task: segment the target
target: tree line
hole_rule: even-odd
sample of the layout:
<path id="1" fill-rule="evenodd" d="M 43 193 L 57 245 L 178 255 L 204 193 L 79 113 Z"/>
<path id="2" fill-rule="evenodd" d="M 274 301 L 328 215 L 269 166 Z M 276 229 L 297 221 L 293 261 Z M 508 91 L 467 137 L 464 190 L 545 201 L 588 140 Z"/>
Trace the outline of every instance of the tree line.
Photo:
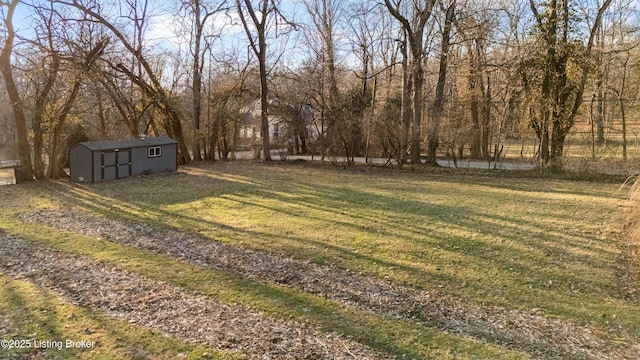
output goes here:
<path id="1" fill-rule="evenodd" d="M 504 139 L 533 138 L 533 156 L 541 170 L 562 169 L 566 140 L 577 123 L 586 119 L 591 126 L 593 149 L 606 141 L 605 128 L 614 118 L 620 121 L 625 160 L 629 119 L 635 114 L 638 29 L 635 2 L 628 0 L 480 0 L 386 0 L 382 1 L 318 0 L 185 0 L 174 2 L 147 0 L 12 0 L 0 2 L 2 21 L 0 67 L 5 92 L 0 98 L 11 112 L 2 119 L 5 137 L 0 136 L 0 147 L 8 142 L 6 134 L 14 132 L 21 166 L 16 169 L 17 181 L 63 177 L 69 147 L 80 141 L 165 134 L 178 141 L 179 163 L 232 157 L 236 150 L 252 148 L 270 161 L 272 147 L 286 147 L 291 153 L 313 153 L 323 157 L 383 157 L 395 164 L 435 164 L 438 157 L 489 159 L 499 156 Z"/>

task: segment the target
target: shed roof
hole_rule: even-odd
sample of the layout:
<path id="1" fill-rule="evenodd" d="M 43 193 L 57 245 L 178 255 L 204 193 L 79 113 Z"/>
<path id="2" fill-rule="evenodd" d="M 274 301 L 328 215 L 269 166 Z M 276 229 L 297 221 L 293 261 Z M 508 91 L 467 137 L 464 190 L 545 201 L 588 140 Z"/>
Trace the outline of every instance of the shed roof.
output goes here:
<path id="1" fill-rule="evenodd" d="M 166 137 L 150 137 L 152 138 L 140 139 L 112 140 L 94 141 L 84 142 L 77 144 L 83 146 L 91 150 L 97 151 L 114 149 L 143 147 L 164 145 L 169 144 L 178 144 L 176 140 Z"/>

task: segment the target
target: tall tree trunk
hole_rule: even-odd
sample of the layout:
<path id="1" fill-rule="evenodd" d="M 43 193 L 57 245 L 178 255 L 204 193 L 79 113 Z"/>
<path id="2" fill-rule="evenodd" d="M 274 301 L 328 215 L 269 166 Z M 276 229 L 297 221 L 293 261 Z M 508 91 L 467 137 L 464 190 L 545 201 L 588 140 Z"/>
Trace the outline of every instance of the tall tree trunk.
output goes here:
<path id="1" fill-rule="evenodd" d="M 45 121 L 45 108 L 52 88 L 56 81 L 58 73 L 60 68 L 61 62 L 60 56 L 53 49 L 50 55 L 52 59 L 48 71 L 47 77 L 43 87 L 37 92 L 33 114 L 32 128 L 33 130 L 33 145 L 34 175 L 36 179 L 45 179 L 45 164 L 42 158 L 44 154 L 43 149 L 43 141 L 44 135 L 43 124 Z M 50 158 L 48 162 L 50 163 L 55 160 Z"/>
<path id="2" fill-rule="evenodd" d="M 258 55 L 259 63 L 260 80 L 261 86 L 260 85 L 261 108 L 261 128 L 263 152 L 263 161 L 271 161 L 270 148 L 269 120 L 268 117 L 268 87 L 267 76 L 266 53 L 266 41 L 264 32 L 264 28 L 258 35 L 260 51 Z"/>
<path id="3" fill-rule="evenodd" d="M 597 139 L 596 141 L 598 145 L 603 145 L 605 141 L 605 128 L 606 106 L 606 94 L 605 89 L 607 86 L 605 73 L 606 71 L 603 67 L 603 56 L 602 51 L 604 51 L 604 36 L 600 30 L 596 34 L 596 39 L 595 41 L 597 46 L 600 51 L 597 51 L 594 57 L 596 64 L 596 74 L 595 74 L 597 86 L 597 113 L 596 117 Z"/>
<path id="4" fill-rule="evenodd" d="M 482 104 L 482 155 L 483 159 L 490 159 L 490 137 L 491 133 L 490 129 L 491 111 L 491 87 L 490 78 L 488 75 L 487 78 L 486 87 L 483 80 L 482 84 L 481 82 Z M 484 72 L 480 75 L 482 79 L 484 79 Z"/>
<path id="5" fill-rule="evenodd" d="M 266 27 L 267 17 L 270 12 L 269 7 L 270 1 L 266 0 L 262 0 L 262 6 L 259 14 L 262 18 L 258 20 L 258 13 L 254 10 L 250 0 L 244 0 L 245 8 L 250 16 L 257 33 L 257 44 L 249 27 L 243 11 L 241 0 L 236 0 L 236 5 L 241 21 L 254 52 L 258 58 L 259 64 L 260 79 L 261 117 L 261 130 L 263 149 L 263 161 L 271 161 L 269 135 L 268 106 L 268 92 L 266 56 L 267 47 L 266 38 Z"/>
<path id="6" fill-rule="evenodd" d="M 204 27 L 207 19 L 216 13 L 222 10 L 222 3 L 213 12 L 208 12 L 205 5 L 199 0 L 194 0 L 185 5 L 193 11 L 194 18 L 193 29 L 193 58 L 192 69 L 193 73 L 192 84 L 192 98 L 193 124 L 194 128 L 193 133 L 193 152 L 195 160 L 202 160 L 202 151 L 206 149 L 206 143 L 205 138 L 201 131 L 202 99 L 202 76 L 204 64 L 204 53 L 202 43 L 204 39 Z"/>
<path id="7" fill-rule="evenodd" d="M 540 139 L 539 144 L 539 155 L 540 163 L 545 165 L 549 162 L 550 158 L 550 154 L 549 143 L 550 145 L 549 129 L 550 115 L 547 111 L 543 116 L 544 118 L 543 123 L 539 132 L 538 138 Z"/>
<path id="8" fill-rule="evenodd" d="M 202 136 L 200 132 L 201 123 L 200 119 L 202 111 L 202 98 L 201 89 L 202 77 L 200 71 L 199 55 L 200 47 L 199 37 L 196 41 L 196 46 L 193 67 L 192 92 L 193 96 L 193 118 L 194 126 L 193 137 L 194 145 L 193 150 L 194 160 L 200 161 L 202 158 L 201 154 L 202 150 L 201 148 Z"/>
<path id="9" fill-rule="evenodd" d="M 619 100 L 621 112 L 622 137 L 623 155 L 623 160 L 627 160 L 628 156 L 627 151 L 627 125 L 625 109 L 624 98 L 620 94 Z"/>
<path id="10" fill-rule="evenodd" d="M 66 120 L 71 110 L 79 92 L 81 83 L 80 77 L 74 83 L 71 93 L 68 95 L 62 108 L 56 119 L 55 123 L 51 145 L 51 150 L 49 159 L 50 165 L 49 163 L 48 178 L 56 179 L 65 176 L 61 161 L 60 151 L 64 126 L 66 125 Z"/>
<path id="11" fill-rule="evenodd" d="M 99 120 L 98 130 L 99 132 L 99 140 L 106 139 L 107 135 L 107 127 L 106 110 L 103 102 L 102 89 L 95 80 L 92 84 L 94 89 L 97 105 L 97 116 Z"/>
<path id="12" fill-rule="evenodd" d="M 402 126 L 402 139 L 401 139 L 399 159 L 402 165 L 405 161 L 406 155 L 410 141 L 409 143 L 409 131 L 411 122 L 412 106 L 411 96 L 413 84 L 413 80 L 408 65 L 408 59 L 406 33 L 405 34 L 405 39 L 402 45 L 402 53 L 403 57 L 402 61 L 403 81 L 401 106 Z"/>
<path id="13" fill-rule="evenodd" d="M 468 49 L 469 63 L 470 69 L 468 79 L 468 87 L 470 95 L 470 113 L 472 125 L 472 130 L 471 157 L 476 159 L 481 157 L 482 153 L 481 151 L 482 147 L 482 135 L 480 115 L 480 103 L 478 95 L 478 75 L 480 72 L 480 66 L 476 54 L 478 51 L 473 49 L 472 41 L 469 41 Z"/>
<path id="14" fill-rule="evenodd" d="M 627 52 L 623 66 L 623 71 L 620 90 L 618 93 L 618 99 L 620 106 L 621 114 L 622 136 L 623 156 L 623 160 L 627 161 L 627 124 L 625 106 L 625 101 L 624 94 L 626 86 L 627 81 L 628 61 L 629 63 L 630 54 L 631 53 Z"/>
<path id="15" fill-rule="evenodd" d="M 424 84 L 424 72 L 420 55 L 417 59 L 415 55 L 413 57 L 413 107 L 412 130 L 412 143 L 411 160 L 414 165 L 420 163 L 422 134 L 421 129 L 422 112 L 423 106 L 422 91 Z M 422 36 L 418 41 L 422 42 Z"/>
<path id="16" fill-rule="evenodd" d="M 322 99 L 321 112 L 321 130 L 322 138 L 321 147 L 322 159 L 324 157 L 326 150 L 333 151 L 337 146 L 339 134 L 342 131 L 340 122 L 339 105 L 339 91 L 337 83 L 335 46 L 333 38 L 334 32 L 334 20 L 339 14 L 339 9 L 335 0 L 303 0 L 304 3 L 317 31 L 322 39 L 322 55 L 323 61 L 321 95 Z M 326 119 L 326 129 L 324 127 Z"/>
<path id="17" fill-rule="evenodd" d="M 605 142 L 605 128 L 606 106 L 606 95 L 603 86 L 599 86 L 597 94 L 597 113 L 596 117 L 597 133 L 597 143 L 602 146 Z"/>
<path id="18" fill-rule="evenodd" d="M 11 104 L 16 124 L 18 154 L 19 158 L 20 164 L 15 170 L 16 181 L 17 183 L 33 180 L 33 173 L 29 142 L 24 109 L 24 105 L 20 96 L 12 74 L 11 57 L 13 49 L 13 44 L 15 37 L 15 33 L 12 22 L 15 9 L 20 0 L 12 0 L 9 4 L 6 16 L 4 20 L 6 31 L 6 37 L 3 49 L 0 55 L 0 71 L 3 76 L 6 88 Z"/>
<path id="19" fill-rule="evenodd" d="M 453 0 L 450 4 L 446 11 L 445 18 L 445 23 L 442 36 L 441 53 L 439 68 L 439 72 L 432 112 L 431 121 L 428 136 L 427 163 L 437 165 L 437 155 L 440 123 L 444 107 L 444 93 L 447 73 L 448 61 L 448 54 L 450 45 L 451 33 L 453 23 L 455 14 L 456 0 Z"/>

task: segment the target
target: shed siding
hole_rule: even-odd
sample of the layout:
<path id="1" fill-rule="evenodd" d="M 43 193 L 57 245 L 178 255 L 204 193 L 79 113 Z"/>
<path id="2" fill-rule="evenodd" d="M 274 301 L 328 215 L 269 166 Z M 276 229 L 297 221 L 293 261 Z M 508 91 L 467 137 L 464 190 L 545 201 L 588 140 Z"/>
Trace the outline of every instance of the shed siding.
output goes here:
<path id="1" fill-rule="evenodd" d="M 102 155 L 100 151 L 94 151 L 92 152 L 93 162 L 93 182 L 98 182 L 103 180 L 102 173 Z"/>
<path id="2" fill-rule="evenodd" d="M 148 147 L 141 147 L 132 149 L 132 176 L 148 173 L 152 173 L 172 171 L 176 171 L 177 167 L 176 154 L 177 148 L 175 144 L 161 145 L 162 151 L 161 156 L 157 157 L 148 157 Z"/>
<path id="3" fill-rule="evenodd" d="M 149 147 L 142 147 L 131 149 L 131 175 L 133 176 L 168 171 L 176 171 L 176 144 L 168 144 L 166 145 L 162 145 L 162 156 L 154 157 L 149 158 Z"/>
<path id="4" fill-rule="evenodd" d="M 112 180 L 145 174 L 161 172 L 172 172 L 177 170 L 177 143 L 171 139 L 161 138 L 152 138 L 147 142 L 136 140 L 131 140 L 100 142 L 87 142 L 76 145 L 70 151 L 71 164 L 70 169 L 71 180 L 77 182 L 96 182 Z M 161 147 L 161 156 L 148 157 L 150 147 Z"/>
<path id="5" fill-rule="evenodd" d="M 92 178 L 91 167 L 91 151 L 82 145 L 77 145 L 79 146 L 74 147 L 70 153 L 70 177 L 72 181 L 79 182 L 93 182 Z"/>

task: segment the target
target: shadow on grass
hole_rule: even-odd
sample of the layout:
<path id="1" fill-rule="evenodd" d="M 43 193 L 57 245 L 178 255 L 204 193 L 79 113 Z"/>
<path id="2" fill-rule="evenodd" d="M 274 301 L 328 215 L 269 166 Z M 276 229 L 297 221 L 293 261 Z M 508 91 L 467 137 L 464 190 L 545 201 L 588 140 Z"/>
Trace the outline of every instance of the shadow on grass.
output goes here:
<path id="1" fill-rule="evenodd" d="M 289 319 L 294 319 L 312 323 L 327 332 L 337 332 L 369 346 L 378 351 L 415 358 L 444 358 L 436 355 L 451 353 L 467 358 L 479 357 L 492 358 L 522 358 L 525 354 L 512 352 L 490 344 L 486 344 L 461 337 L 442 333 L 435 329 L 421 325 L 413 321 L 382 316 L 352 307 L 344 306 L 323 298 L 278 285 L 265 283 L 228 272 L 205 267 L 159 254 L 106 241 L 76 235 L 62 230 L 52 229 L 45 236 L 42 225 L 25 224 L 23 231 L 25 238 L 62 250 L 110 263 L 123 269 L 136 272 L 153 281 L 162 281 L 181 287 L 188 292 L 213 296 L 231 303 L 238 303 Z M 19 224 L 13 224 L 9 226 L 11 234 Z"/>
<path id="2" fill-rule="evenodd" d="M 2 302 L 0 309 L 6 309 L 8 313 L 2 314 L 8 319 L 19 326 L 16 333 L 4 334 L 0 333 L 2 339 L 23 341 L 15 346 L 16 348 L 7 350 L 3 347 L 2 352 L 10 357 L 33 357 L 44 356 L 48 353 L 54 352 L 62 356 L 72 357 L 73 352 L 65 349 L 64 343 L 65 337 L 60 324 L 57 320 L 58 315 L 50 295 L 39 288 L 37 296 L 26 296 L 21 292 L 10 282 L 0 277 L 0 298 Z M 41 343 L 50 339 L 49 343 Z"/>
<path id="3" fill-rule="evenodd" d="M 555 314 L 579 319 L 580 323 L 590 322 L 592 309 L 602 305 L 602 296 L 623 301 L 614 283 L 606 283 L 606 276 L 616 271 L 616 252 L 597 235 L 598 224 L 581 224 L 576 230 L 572 212 L 564 208 L 580 209 L 573 201 L 588 203 L 589 198 L 607 198 L 605 193 L 590 193 L 584 190 L 551 189 L 547 184 L 539 188 L 515 179 L 500 181 L 489 178 L 406 175 L 375 175 L 265 166 L 260 166 L 254 171 L 244 170 L 238 172 L 210 170 L 155 178 L 128 179 L 113 183 L 87 186 L 73 185 L 64 195 L 67 202 L 112 218 L 121 218 L 204 234 L 208 237 L 315 262 L 332 264 L 424 289 L 440 286 L 456 295 L 481 303 L 487 302 L 509 307 L 523 308 L 542 307 Z M 234 205 L 236 217 L 246 219 L 259 213 L 259 217 L 249 229 L 226 216 L 216 220 L 216 214 L 198 206 L 223 203 Z M 279 222 L 302 224 L 302 228 L 291 231 Z M 182 210 L 166 210 L 179 204 Z M 510 206 L 512 211 L 492 207 Z M 571 196 L 572 200 L 561 199 L 564 195 Z"/>

